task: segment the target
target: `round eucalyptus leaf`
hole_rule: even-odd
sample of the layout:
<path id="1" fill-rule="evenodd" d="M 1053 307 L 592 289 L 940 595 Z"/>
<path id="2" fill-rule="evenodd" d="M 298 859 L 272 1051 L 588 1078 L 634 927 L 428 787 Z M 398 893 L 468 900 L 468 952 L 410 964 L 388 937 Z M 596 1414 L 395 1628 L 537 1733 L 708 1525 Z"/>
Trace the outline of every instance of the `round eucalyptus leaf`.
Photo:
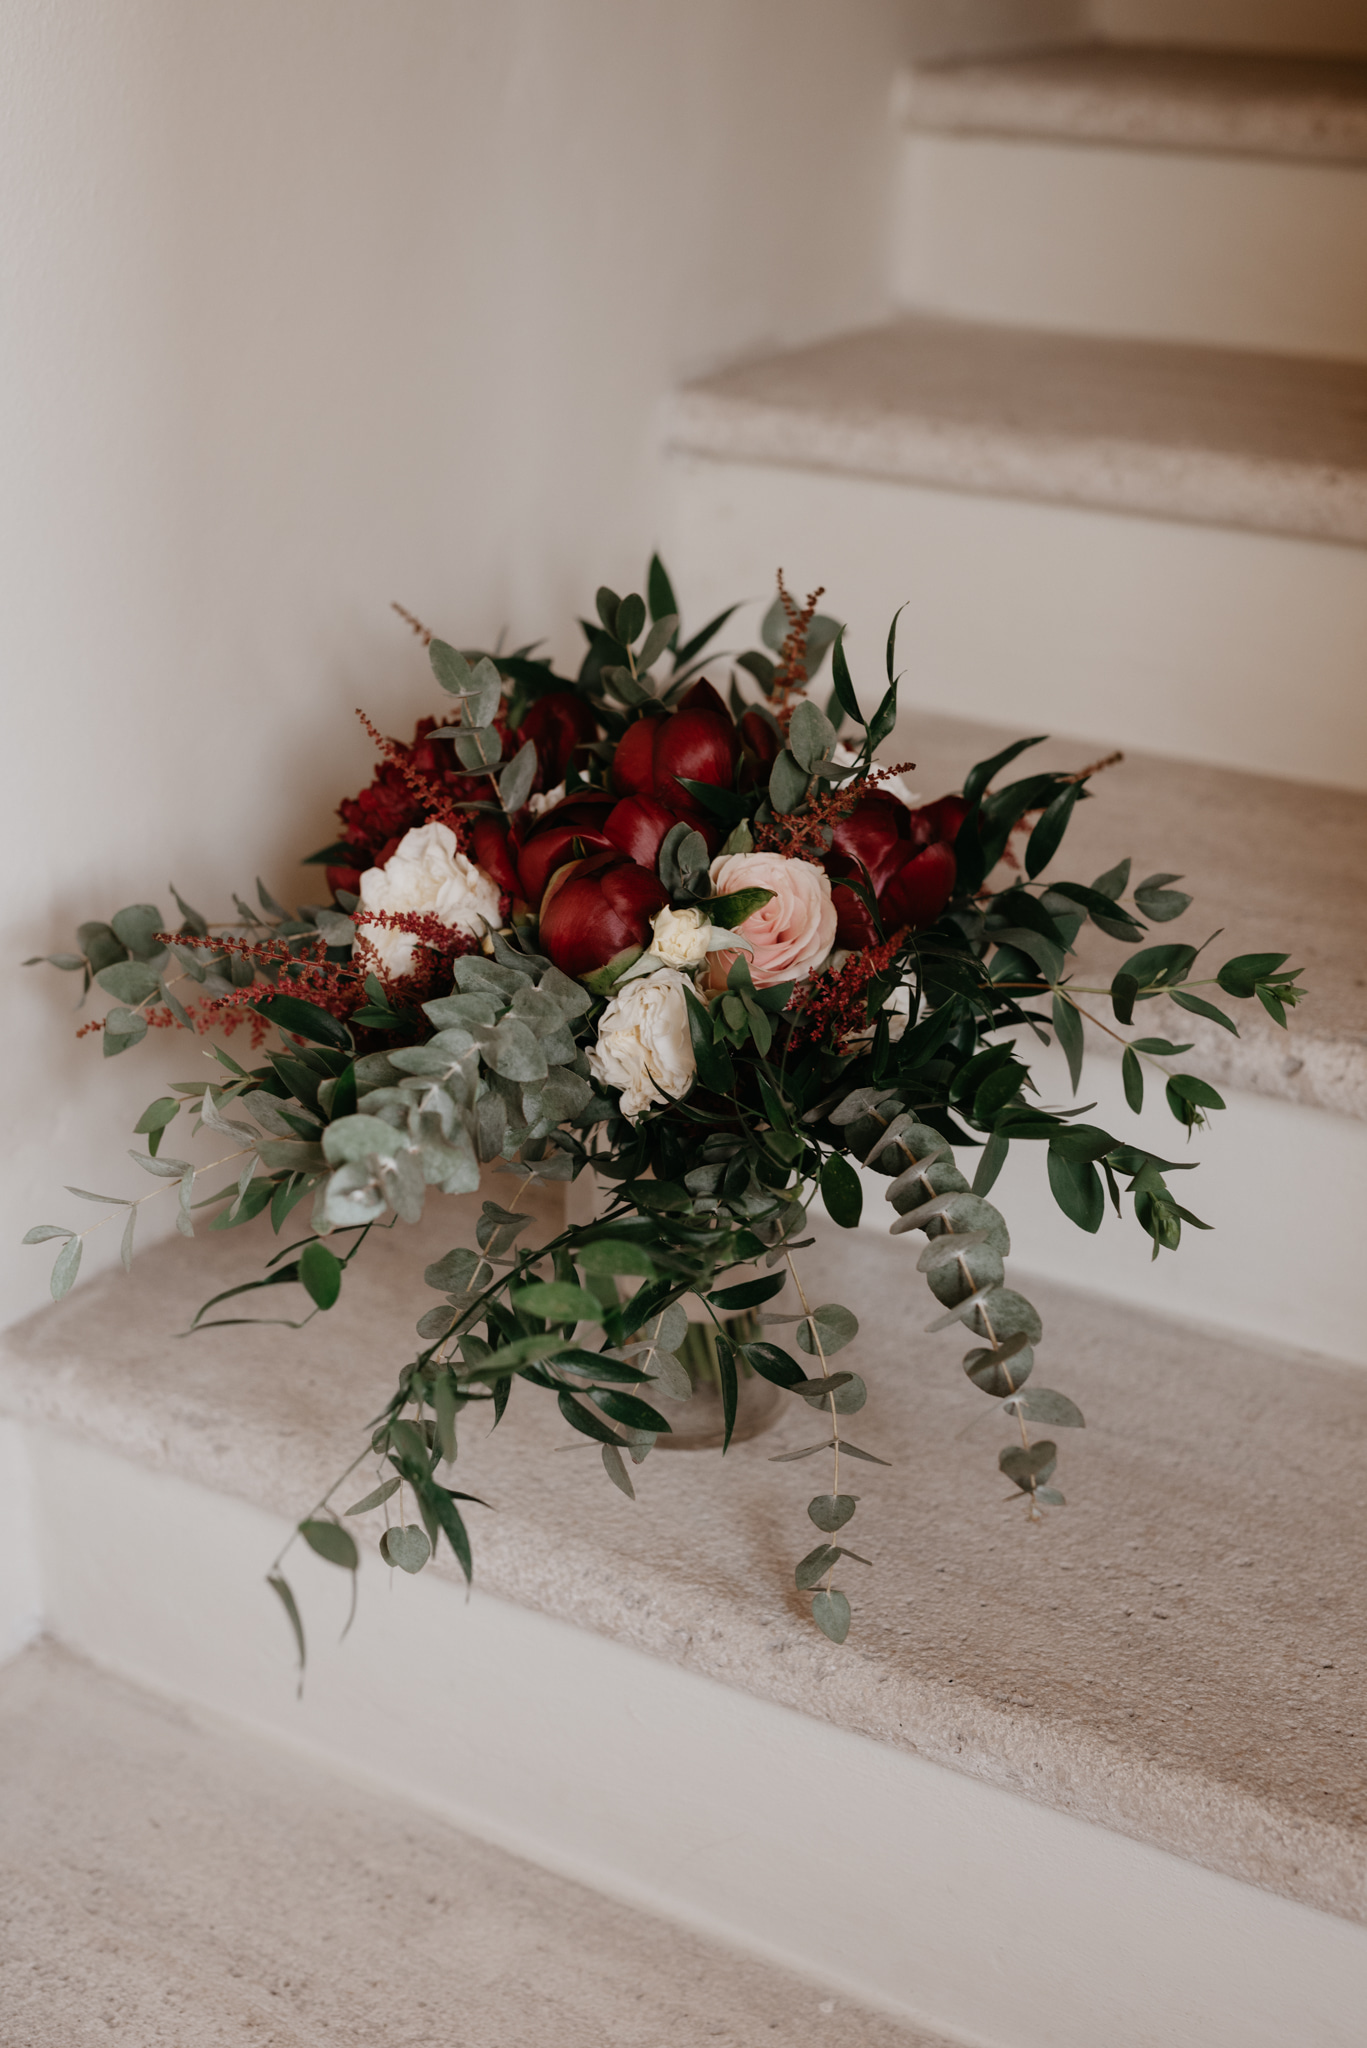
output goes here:
<path id="1" fill-rule="evenodd" d="M 957 1255 L 942 1259 L 930 1267 L 926 1275 L 927 1283 L 936 1299 L 948 1307 L 957 1306 L 973 1293 L 987 1287 L 1000 1287 L 1004 1277 L 1004 1266 L 1001 1256 L 990 1244 L 979 1242 Z M 940 1238 L 937 1243 L 953 1242 L 952 1238 Z"/>
<path id="2" fill-rule="evenodd" d="M 833 1589 L 814 1593 L 812 1608 L 813 1619 L 825 1635 L 837 1645 L 843 1644 L 849 1632 L 851 1613 L 848 1599 L 841 1591 Z"/>
<path id="3" fill-rule="evenodd" d="M 415 1524 L 387 1529 L 381 1538 L 379 1547 L 381 1556 L 391 1567 L 396 1566 L 411 1574 L 418 1573 L 431 1555 L 431 1545 L 424 1529 Z"/>
<path id="4" fill-rule="evenodd" d="M 816 1527 L 826 1533 L 832 1533 L 843 1527 L 854 1515 L 858 1497 L 842 1494 L 838 1495 L 824 1494 L 815 1497 L 809 1504 L 808 1511 L 809 1517 Z"/>

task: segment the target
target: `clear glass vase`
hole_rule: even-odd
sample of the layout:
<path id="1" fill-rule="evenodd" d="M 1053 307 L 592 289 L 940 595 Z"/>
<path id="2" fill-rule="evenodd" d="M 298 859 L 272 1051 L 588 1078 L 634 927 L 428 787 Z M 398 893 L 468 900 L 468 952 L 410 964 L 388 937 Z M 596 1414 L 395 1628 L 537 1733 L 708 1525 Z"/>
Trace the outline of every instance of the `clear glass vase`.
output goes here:
<path id="1" fill-rule="evenodd" d="M 670 1433 L 657 1436 L 656 1450 L 720 1448 L 726 1438 L 714 1325 L 690 1320 L 686 1339 L 676 1355 L 687 1371 L 693 1388 L 691 1399 L 677 1406 L 669 1404 Z M 738 1396 L 732 1443 L 743 1441 L 763 1433 L 778 1420 L 782 1405 L 782 1389 L 754 1373 L 743 1357 L 737 1356 Z M 738 1344 L 754 1340 L 761 1333 L 756 1317 L 747 1313 L 726 1319 L 725 1332 Z"/>

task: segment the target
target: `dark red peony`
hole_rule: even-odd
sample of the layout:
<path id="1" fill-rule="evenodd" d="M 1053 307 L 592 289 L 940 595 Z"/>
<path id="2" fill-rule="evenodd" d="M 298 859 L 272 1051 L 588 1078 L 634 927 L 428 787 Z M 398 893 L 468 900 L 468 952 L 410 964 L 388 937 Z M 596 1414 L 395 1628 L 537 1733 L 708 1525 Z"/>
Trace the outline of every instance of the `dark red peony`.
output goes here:
<path id="1" fill-rule="evenodd" d="M 878 943 L 878 935 L 866 904 L 845 882 L 854 879 L 874 896 L 886 935 L 904 927 L 918 929 L 936 922 L 952 895 L 957 874 L 953 845 L 967 808 L 963 798 L 951 796 L 919 809 L 910 809 L 895 798 L 874 791 L 835 825 L 832 849 L 825 862 L 838 914 L 837 946 L 860 949 Z"/>
<path id="2" fill-rule="evenodd" d="M 517 894 L 534 909 L 540 902 L 554 871 L 583 854 L 614 850 L 614 843 L 605 830 L 606 820 L 614 808 L 614 799 L 607 795 L 586 793 L 573 795 L 521 827 L 521 844 L 515 856 L 519 881 Z"/>
<path id="3" fill-rule="evenodd" d="M 553 789 L 564 780 L 577 750 L 597 738 L 598 722 L 592 705 L 575 691 L 563 690 L 546 693 L 532 703 L 517 730 L 518 744 L 531 740 L 536 745 L 539 771 L 535 787 L 540 791 Z"/>
<path id="4" fill-rule="evenodd" d="M 612 766 L 612 784 L 625 797 L 653 797 L 690 822 L 700 823 L 707 815 L 679 778 L 729 788 L 733 785 L 740 748 L 736 727 L 722 699 L 707 681 L 699 681 L 686 693 L 677 712 L 645 715 L 627 728 L 615 751 Z"/>
<path id="5" fill-rule="evenodd" d="M 539 945 L 561 971 L 604 993 L 614 974 L 627 966 L 650 942 L 652 917 L 668 903 L 667 893 L 654 873 L 610 851 L 573 862 L 556 874 L 540 906 Z"/>

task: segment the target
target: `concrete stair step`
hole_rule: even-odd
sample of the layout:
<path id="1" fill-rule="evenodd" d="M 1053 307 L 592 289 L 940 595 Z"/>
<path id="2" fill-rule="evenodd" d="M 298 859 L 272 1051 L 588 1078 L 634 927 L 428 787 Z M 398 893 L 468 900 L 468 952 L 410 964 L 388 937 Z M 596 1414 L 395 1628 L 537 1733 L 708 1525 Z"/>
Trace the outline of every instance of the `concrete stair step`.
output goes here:
<path id="1" fill-rule="evenodd" d="M 856 1440 L 894 1464 L 861 1469 L 861 1540 L 878 1568 L 853 1587 L 857 1628 L 840 1651 L 814 1633 L 787 1586 L 807 1541 L 803 1482 L 769 1456 L 812 1439 L 805 1409 L 726 1457 L 654 1455 L 628 1504 L 529 1390 L 519 1390 L 498 1433 L 463 1443 L 458 1482 L 497 1510 L 474 1514 L 478 1585 L 467 1605 L 452 1568 L 395 1585 L 368 1553 L 356 1626 L 341 1648 L 342 1577 L 315 1560 L 291 1564 L 314 1650 L 304 1701 L 295 1704 L 286 1631 L 260 1580 L 285 1524 L 340 1472 L 411 1341 L 418 1262 L 471 1235 L 473 1198 L 379 1242 L 335 1323 L 321 1318 L 297 1335 L 247 1328 L 176 1339 L 201 1298 L 256 1270 L 256 1247 L 238 1237 L 157 1248 L 127 1281 L 110 1275 L 7 1335 L 0 1394 L 30 1460 L 45 1614 L 60 1640 L 135 1680 L 252 1724 L 576 1879 L 750 1948 L 931 2029 L 1009 2048 L 1284 2048 L 1287 2040 L 1341 2048 L 1355 2038 L 1367 1949 L 1367 1840 L 1360 1526 L 1367 1381 L 1361 1372 L 1032 1285 L 1046 1322 L 1050 1380 L 1076 1395 L 1090 1424 L 1067 1448 L 1068 1509 L 1035 1531 L 1000 1510 L 992 1422 L 945 1341 L 918 1335 L 930 1315 L 901 1242 L 820 1228 L 808 1285 L 857 1306 L 871 1399 Z"/>
<path id="2" fill-rule="evenodd" d="M 901 75 L 896 96 L 904 129 L 894 261 L 895 292 L 907 304 L 978 317 L 1360 358 L 1367 352 L 1367 63 L 1357 60 L 1097 45 L 923 66 Z"/>
<path id="3" fill-rule="evenodd" d="M 739 366 L 686 387 L 671 400 L 661 427 L 669 450 L 670 563 L 700 604 L 771 584 L 776 558 L 797 583 L 822 579 L 872 662 L 893 607 L 907 598 L 900 643 L 911 702 L 1082 733 L 1110 732 L 1125 744 L 1170 751 L 1175 733 L 1192 756 L 1239 767 L 1367 788 L 1367 702 L 1359 671 L 1367 612 L 1367 371 L 1354 365 L 913 316 Z"/>
<path id="4" fill-rule="evenodd" d="M 923 132 L 984 135 L 1303 161 L 1367 164 L 1367 59 L 1107 43 L 1094 43 L 927 64 L 906 73 L 900 90 L 903 119 Z"/>
<path id="5" fill-rule="evenodd" d="M 239 2048 L 369 2048 L 691 2048 L 819 2042 L 851 2048 L 937 2048 L 927 2033 L 580 1888 L 407 1806 L 197 1712 L 142 1693 L 46 1645 L 0 1671 L 0 1908 L 5 1924 L 0 2033 L 15 2048 Z"/>

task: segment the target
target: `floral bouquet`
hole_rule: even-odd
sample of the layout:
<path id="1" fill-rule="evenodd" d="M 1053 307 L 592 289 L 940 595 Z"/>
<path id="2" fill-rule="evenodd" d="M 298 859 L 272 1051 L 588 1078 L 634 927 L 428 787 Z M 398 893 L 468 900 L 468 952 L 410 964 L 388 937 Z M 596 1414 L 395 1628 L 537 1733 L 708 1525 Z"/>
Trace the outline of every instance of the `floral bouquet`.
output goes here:
<path id="1" fill-rule="evenodd" d="M 762 1383 L 821 1412 L 820 1440 L 786 1457 L 829 1456 L 830 1479 L 805 1510 L 820 1539 L 794 1568 L 817 1627 L 838 1644 L 851 1626 L 841 1536 L 857 1510 L 841 1474 L 871 1456 L 845 1433 L 867 1390 L 845 1359 L 859 1326 L 847 1305 L 807 1300 L 798 1261 L 815 1197 L 841 1229 L 859 1225 L 870 1173 L 882 1177 L 895 1235 L 915 1232 L 938 1328 L 970 1340 L 962 1367 L 1008 1428 L 997 1463 L 1031 1518 L 1063 1505 L 1050 1430 L 1083 1423 L 1072 1400 L 1033 1381 L 1041 1317 L 1005 1277 L 1008 1226 L 988 1197 L 1012 1143 L 1042 1148 L 1052 1197 L 1085 1233 L 1127 1204 L 1158 1255 L 1200 1222 L 1169 1190 L 1170 1161 L 1038 1098 L 1026 1057 L 1028 1037 L 1060 1043 L 1077 1093 L 1085 1017 L 1123 1042 L 1124 1094 L 1136 1111 L 1153 1068 L 1184 1131 L 1224 1105 L 1211 1085 L 1171 1064 L 1192 1049 L 1133 1022 L 1152 1003 L 1237 1027 L 1208 992 L 1261 1003 L 1279 1024 L 1302 993 L 1283 953 L 1244 955 L 1197 979 L 1198 946 L 1142 941 L 1191 902 L 1163 873 L 1130 887 L 1128 859 L 1086 884 L 1059 876 L 1058 850 L 1096 767 L 998 780 L 1029 738 L 970 768 L 959 792 L 922 805 L 877 753 L 896 722 L 895 619 L 876 708 L 860 708 L 837 623 L 780 591 L 755 651 L 708 655 L 736 607 L 688 637 L 658 557 L 643 597 L 600 589 L 579 674 L 561 678 L 538 652 L 462 652 L 419 626 L 446 706 L 404 746 L 369 728 L 384 758 L 370 787 L 340 807 L 343 837 L 320 853 L 333 900 L 287 912 L 262 884 L 232 923 L 211 925 L 177 895 L 179 926 L 145 903 L 79 927 L 76 952 L 48 956 L 113 999 L 94 1031 L 112 1056 L 161 1027 L 213 1034 L 214 1079 L 171 1083 L 137 1121 L 139 1167 L 179 1194 L 179 1227 L 308 1224 L 253 1280 L 204 1305 L 196 1329 L 253 1319 L 206 1313 L 255 1289 L 298 1285 L 317 1313 L 332 1310 L 372 1229 L 420 1219 L 428 1193 L 475 1193 L 487 1162 L 528 1185 L 591 1177 L 596 1198 L 548 1244 L 519 1245 L 532 1215 L 487 1199 L 475 1235 L 424 1270 L 436 1298 L 356 1461 L 294 1532 L 326 1559 L 354 1573 L 360 1553 L 345 1518 L 384 1507 L 383 1559 L 416 1572 L 444 1536 L 469 1577 L 468 1496 L 447 1482 L 464 1416 L 497 1425 L 515 1388 L 555 1400 L 567 1428 L 598 1445 L 608 1480 L 632 1497 L 632 1469 L 674 1433 L 666 1412 L 711 1376 L 725 1451 L 745 1389 Z M 1080 989 L 1069 958 L 1087 921 L 1127 950 L 1108 988 Z M 225 1156 L 199 1168 L 161 1149 L 182 1109 L 227 1141 Z M 73 1284 L 86 1231 L 40 1224 L 25 1241 L 60 1239 L 52 1294 Z M 366 1460 L 376 1484 L 340 1513 L 333 1497 Z M 69 1192 L 125 1210 L 124 1264 L 142 1199 Z M 278 1559 L 270 1574 L 304 1652 L 300 1614 Z M 832 684 L 823 709 L 809 691 L 828 654 Z M 242 1064 L 226 1046 L 244 1027 L 257 1065 Z M 199 1176 L 227 1167 L 227 1181 L 198 1197 Z"/>

